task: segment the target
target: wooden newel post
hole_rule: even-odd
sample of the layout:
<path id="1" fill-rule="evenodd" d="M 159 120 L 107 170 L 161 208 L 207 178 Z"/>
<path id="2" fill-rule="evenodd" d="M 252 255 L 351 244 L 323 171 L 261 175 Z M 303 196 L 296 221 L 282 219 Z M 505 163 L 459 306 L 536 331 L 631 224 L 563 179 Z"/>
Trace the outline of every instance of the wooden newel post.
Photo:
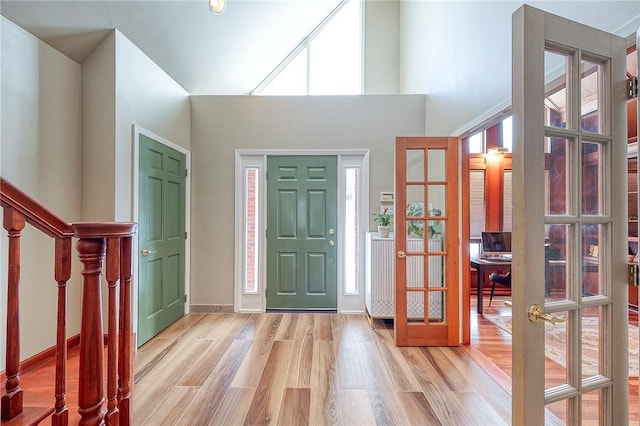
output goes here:
<path id="1" fill-rule="evenodd" d="M 6 392 L 1 399 L 2 420 L 9 420 L 23 412 L 23 392 L 20 386 L 19 372 L 20 354 L 19 309 L 20 261 L 20 242 L 21 232 L 24 228 L 25 224 L 24 216 L 12 208 L 4 208 L 3 224 L 8 233 L 9 240 L 8 253 L 8 272 L 6 335 L 6 375 L 7 379 L 5 387 Z"/>
<path id="2" fill-rule="evenodd" d="M 131 254 L 126 258 L 120 243 L 121 239 L 128 242 L 121 245 L 127 246 L 130 253 L 130 240 L 136 228 L 135 223 L 78 223 L 72 225 L 75 237 L 79 238 L 77 249 L 84 268 L 82 272 L 84 284 L 81 331 L 80 336 L 79 395 L 78 402 L 81 418 L 80 425 L 127 424 L 130 414 L 128 404 L 129 397 L 129 377 L 121 378 L 121 392 L 118 396 L 118 383 L 116 375 L 119 361 L 131 363 L 133 358 L 130 350 L 121 355 L 123 348 L 118 351 L 118 311 L 116 307 L 116 292 L 117 280 L 122 277 L 122 269 L 127 270 L 124 265 L 128 262 L 130 268 Z M 108 247 L 106 269 L 109 299 L 108 376 L 107 384 L 108 404 L 104 408 L 103 355 L 104 351 L 100 282 L 106 245 Z M 118 398 L 127 394 L 127 404 L 125 412 Z M 123 287 L 130 288 L 130 273 L 124 277 Z M 130 323 L 130 315 L 120 320 L 120 326 Z M 130 301 L 121 299 L 120 305 L 129 306 Z M 125 338 L 121 346 L 126 348 L 129 344 Z"/>
<path id="3" fill-rule="evenodd" d="M 105 251 L 105 238 L 83 238 L 81 235 L 76 247 L 84 267 L 82 271 L 83 279 L 83 292 L 80 339 L 79 380 L 79 393 L 78 397 L 79 413 L 81 417 L 80 425 L 99 425 L 104 424 L 103 365 L 103 333 L 100 282 L 102 270 L 102 263 Z"/>

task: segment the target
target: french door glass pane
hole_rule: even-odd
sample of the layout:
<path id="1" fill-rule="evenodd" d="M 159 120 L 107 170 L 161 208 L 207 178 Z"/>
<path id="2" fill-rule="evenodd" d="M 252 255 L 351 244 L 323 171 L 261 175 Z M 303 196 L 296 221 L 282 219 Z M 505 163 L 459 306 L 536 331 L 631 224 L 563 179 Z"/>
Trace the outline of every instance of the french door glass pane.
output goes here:
<path id="1" fill-rule="evenodd" d="M 582 213 L 585 215 L 597 215 L 602 214 L 602 197 L 601 193 L 602 183 L 601 179 L 602 173 L 602 144 L 584 141 L 582 143 Z"/>
<path id="2" fill-rule="evenodd" d="M 571 175 L 570 141 L 566 138 L 554 137 L 547 137 L 545 140 L 545 168 L 548 172 L 549 185 L 545 187 L 548 192 L 545 196 L 545 199 L 548 204 L 544 209 L 551 215 L 564 215 L 570 213 L 570 198 L 571 194 L 569 190 Z"/>
<path id="3" fill-rule="evenodd" d="M 545 121 L 544 125 L 549 127 L 566 128 L 570 115 L 568 110 L 567 81 L 568 77 L 569 57 L 563 53 L 559 53 L 547 50 L 544 55 L 545 77 Z"/>
<path id="4" fill-rule="evenodd" d="M 604 373 L 602 361 L 602 351 L 600 346 L 604 335 L 610 334 L 610 332 L 602 329 L 609 323 L 602 320 L 602 315 L 603 309 L 598 307 L 581 308 L 582 319 L 581 342 L 582 378 Z"/>
<path id="5" fill-rule="evenodd" d="M 604 264 L 606 259 L 604 257 L 607 252 L 606 247 L 602 246 L 603 240 L 604 225 L 588 224 L 590 225 L 582 225 L 582 296 L 587 297 L 606 293 L 603 287 L 603 271 L 600 265 Z"/>
<path id="6" fill-rule="evenodd" d="M 568 377 L 567 360 L 570 355 L 568 341 L 568 330 L 571 330 L 571 317 L 567 322 L 557 324 L 543 323 L 545 330 L 545 372 L 554 372 L 550 374 L 545 373 L 545 388 L 548 389 L 563 385 L 568 382 Z M 553 316 L 562 316 L 568 319 L 568 311 L 554 313 Z"/>
<path id="7" fill-rule="evenodd" d="M 428 185 L 428 216 L 435 216 L 446 215 L 446 185 Z"/>
<path id="8" fill-rule="evenodd" d="M 548 300 L 566 300 L 569 294 L 570 284 L 569 264 L 567 258 L 567 254 L 571 248 L 572 238 L 568 225 L 553 224 L 547 226 L 547 235 L 545 249 L 545 295 Z"/>
<path id="9" fill-rule="evenodd" d="M 441 149 L 428 149 L 428 181 L 442 181 L 446 180 L 446 151 Z"/>
<path id="10" fill-rule="evenodd" d="M 408 182 L 424 182 L 424 169 L 425 159 L 424 150 L 407 150 L 406 154 L 407 158 L 406 177 Z"/>
<path id="11" fill-rule="evenodd" d="M 583 60 L 581 66 L 581 127 L 583 131 L 595 133 L 602 133 L 601 118 L 601 114 L 602 108 L 599 107 L 599 94 L 601 90 L 602 68 L 601 64 Z"/>

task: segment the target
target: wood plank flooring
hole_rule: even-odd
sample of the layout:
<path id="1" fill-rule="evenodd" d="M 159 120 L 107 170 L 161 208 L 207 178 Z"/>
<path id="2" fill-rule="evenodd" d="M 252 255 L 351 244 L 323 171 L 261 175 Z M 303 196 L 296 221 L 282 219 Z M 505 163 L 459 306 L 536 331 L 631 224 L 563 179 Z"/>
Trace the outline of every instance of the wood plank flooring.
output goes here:
<path id="1" fill-rule="evenodd" d="M 392 323 L 376 320 L 372 329 L 363 315 L 269 313 L 265 314 L 191 314 L 174 324 L 138 351 L 135 376 L 134 421 L 135 425 L 235 425 L 246 424 L 311 425 L 322 424 L 345 425 L 391 424 L 402 425 L 500 425 L 510 423 L 510 395 L 462 348 L 399 348 L 394 345 Z"/>
<path id="2" fill-rule="evenodd" d="M 472 345 L 456 348 L 397 348 L 393 343 L 393 327 L 390 321 L 375 320 L 372 329 L 362 315 L 308 314 L 192 314 L 184 317 L 139 349 L 136 354 L 134 398 L 134 425 L 232 425 L 255 424 L 308 425 L 324 424 L 361 425 L 391 424 L 402 425 L 499 425 L 511 423 L 511 336 L 476 313 L 472 305 L 471 326 Z M 25 406 L 53 406 L 53 365 L 52 361 L 21 375 L 21 385 L 24 390 Z M 67 400 L 71 424 L 78 424 L 77 403 L 78 347 L 69 351 Z M 630 424 L 638 425 L 638 379 L 630 380 Z M 492 307 L 484 306 L 486 312 L 498 313 L 508 310 L 495 302 Z M 638 313 L 630 312 L 630 322 L 638 324 Z M 547 374 L 553 374 L 553 362 L 546 364 Z"/>

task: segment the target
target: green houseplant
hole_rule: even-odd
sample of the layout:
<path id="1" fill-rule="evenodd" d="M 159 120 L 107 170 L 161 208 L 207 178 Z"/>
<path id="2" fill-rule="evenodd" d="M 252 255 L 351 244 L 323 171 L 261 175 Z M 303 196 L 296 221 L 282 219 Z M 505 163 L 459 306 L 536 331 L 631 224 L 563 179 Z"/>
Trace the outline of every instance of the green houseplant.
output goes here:
<path id="1" fill-rule="evenodd" d="M 391 229 L 391 225 L 393 216 L 392 214 L 388 212 L 388 209 L 384 209 L 381 213 L 373 213 L 375 223 L 378 225 L 378 230 L 379 236 L 383 238 L 387 238 Z"/>

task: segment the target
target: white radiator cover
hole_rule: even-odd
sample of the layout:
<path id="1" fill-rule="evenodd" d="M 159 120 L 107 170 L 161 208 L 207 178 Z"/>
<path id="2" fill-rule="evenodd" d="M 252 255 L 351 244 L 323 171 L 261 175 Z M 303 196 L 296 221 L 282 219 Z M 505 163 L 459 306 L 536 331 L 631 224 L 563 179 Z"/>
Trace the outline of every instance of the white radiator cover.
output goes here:
<path id="1" fill-rule="evenodd" d="M 366 307 L 369 314 L 375 318 L 394 318 L 395 308 L 395 289 L 394 284 L 395 274 L 395 246 L 393 236 L 389 238 L 380 238 L 377 233 L 367 233 L 366 244 Z M 430 256 L 428 260 L 428 287 L 441 287 L 445 281 L 442 256 Z M 422 287 L 424 273 L 424 266 L 421 257 L 409 257 L 407 268 L 407 287 Z M 420 319 L 424 317 L 423 292 L 408 293 L 407 304 L 407 317 Z M 442 321 L 444 317 L 442 293 L 432 293 L 429 302 L 429 316 L 431 320 Z M 407 239 L 407 252 L 423 251 L 423 239 Z M 442 239 L 429 240 L 428 252 L 441 252 Z"/>

